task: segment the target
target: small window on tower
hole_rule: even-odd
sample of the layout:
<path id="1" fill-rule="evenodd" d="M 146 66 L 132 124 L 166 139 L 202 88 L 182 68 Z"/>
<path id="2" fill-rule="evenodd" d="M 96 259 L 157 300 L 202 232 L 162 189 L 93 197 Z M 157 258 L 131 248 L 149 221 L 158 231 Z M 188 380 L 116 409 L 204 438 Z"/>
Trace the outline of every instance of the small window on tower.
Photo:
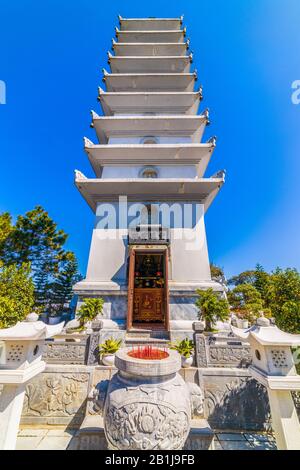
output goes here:
<path id="1" fill-rule="evenodd" d="M 147 166 L 142 169 L 140 173 L 140 177 L 145 178 L 157 178 L 158 176 L 158 171 L 155 167 L 149 166 Z"/>
<path id="2" fill-rule="evenodd" d="M 150 145 L 157 144 L 158 142 L 157 138 L 150 136 L 146 137 L 144 137 L 141 141 L 142 144 Z"/>

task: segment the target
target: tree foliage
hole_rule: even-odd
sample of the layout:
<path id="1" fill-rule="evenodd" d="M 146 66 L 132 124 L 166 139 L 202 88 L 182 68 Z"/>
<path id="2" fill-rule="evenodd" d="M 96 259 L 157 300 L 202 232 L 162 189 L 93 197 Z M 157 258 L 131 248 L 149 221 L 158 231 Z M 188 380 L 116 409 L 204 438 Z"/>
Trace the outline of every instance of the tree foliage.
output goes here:
<path id="1" fill-rule="evenodd" d="M 257 289 L 253 285 L 249 284 L 238 284 L 233 290 L 228 292 L 228 300 L 231 306 L 234 313 L 238 316 L 247 320 L 251 323 L 253 323 L 263 309 L 263 301 L 261 295 Z"/>
<path id="2" fill-rule="evenodd" d="M 8 251 L 8 243 L 9 237 L 13 229 L 11 215 L 7 212 L 0 214 L 0 265 L 4 264 L 3 263 L 3 259 Z"/>
<path id="3" fill-rule="evenodd" d="M 78 279 L 78 267 L 74 253 L 65 250 L 64 245 L 67 239 L 67 234 L 62 230 L 58 229 L 57 225 L 40 205 L 23 215 L 19 215 L 13 226 L 11 216 L 7 213 L 0 214 L 0 265 L 8 267 L 13 266 L 20 267 L 25 263 L 30 263 L 31 274 L 34 285 L 34 302 L 36 307 L 46 311 L 55 310 L 58 314 L 63 310 L 64 304 L 70 300 L 72 295 L 72 286 Z"/>
<path id="4" fill-rule="evenodd" d="M 228 283 L 235 286 L 228 294 L 229 301 L 232 306 L 234 311 L 249 312 L 253 311 L 256 314 L 259 310 L 263 310 L 266 316 L 270 316 L 274 317 L 278 327 L 288 332 L 295 333 L 300 333 L 300 273 L 295 269 L 290 268 L 284 269 L 277 268 L 270 273 L 266 272 L 262 266 L 257 264 L 255 270 L 245 271 L 238 275 L 231 278 Z M 242 292 L 238 289 L 241 287 Z M 246 305 L 245 309 L 242 305 Z M 262 302 L 262 307 L 259 306 Z"/>
<path id="5" fill-rule="evenodd" d="M 248 284 L 253 285 L 255 281 L 255 270 L 247 270 L 249 271 L 245 271 L 235 276 L 231 277 L 228 281 L 228 285 L 239 286 L 237 285 Z"/>
<path id="6" fill-rule="evenodd" d="M 225 283 L 226 280 L 223 268 L 213 263 L 210 264 L 211 277 L 214 281 Z"/>
<path id="7" fill-rule="evenodd" d="M 22 321 L 32 310 L 34 303 L 34 285 L 30 273 L 30 264 L 23 263 L 20 267 L 13 265 L 2 268 L 0 272 L 0 328 L 5 328 L 13 325 L 18 321 Z"/>
<path id="8" fill-rule="evenodd" d="M 277 268 L 271 275 L 271 286 L 269 290 L 268 301 L 273 315 L 274 315 L 277 325 L 284 330 L 293 333 L 300 333 L 300 273 L 295 269 L 288 268 L 284 270 Z"/>
<path id="9" fill-rule="evenodd" d="M 199 317 L 201 320 L 205 320 L 206 326 L 206 331 L 211 331 L 214 323 L 217 321 L 224 321 L 228 319 L 229 315 L 229 306 L 228 302 L 226 298 L 221 298 L 218 292 L 214 292 L 212 288 L 205 290 L 196 290 L 198 297 L 195 303 L 196 306 L 199 310 Z"/>

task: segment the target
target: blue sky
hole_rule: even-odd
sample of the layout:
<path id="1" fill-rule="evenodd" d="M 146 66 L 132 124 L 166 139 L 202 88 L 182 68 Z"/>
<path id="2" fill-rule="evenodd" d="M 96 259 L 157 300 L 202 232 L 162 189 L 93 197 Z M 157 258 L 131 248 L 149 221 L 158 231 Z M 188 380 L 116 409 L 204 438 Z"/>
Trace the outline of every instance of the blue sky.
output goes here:
<path id="1" fill-rule="evenodd" d="M 7 89 L 7 105 L 0 105 L 0 146 L 1 164 L 0 211 L 9 211 L 15 216 L 41 204 L 69 235 L 68 248 L 76 251 L 83 274 L 86 267 L 94 215 L 73 185 L 73 172 L 76 167 L 89 176 L 93 175 L 82 147 L 82 136 L 96 140 L 90 125 L 90 108 L 99 111 L 97 88 L 101 83 L 101 68 L 108 68 L 106 52 L 110 48 L 118 13 L 125 17 L 179 17 L 183 12 L 194 55 L 194 65 L 204 89 L 202 108 L 210 107 L 212 123 L 204 136 L 218 135 L 218 145 L 208 169 L 207 176 L 224 167 L 227 171 L 226 183 L 207 213 L 206 222 L 210 256 L 213 261 L 223 266 L 228 276 L 250 268 L 258 261 L 270 270 L 279 265 L 300 267 L 300 223 L 299 216 L 300 184 L 300 106 L 293 105 L 291 99 L 291 83 L 300 79 L 300 0 L 247 0 L 173 1 L 153 0 L 149 2 L 115 0 L 114 2 L 45 0 L 41 2 L 28 0 L 4 2 L 0 0 L 1 19 L 0 38 L 0 80 L 5 81 Z"/>

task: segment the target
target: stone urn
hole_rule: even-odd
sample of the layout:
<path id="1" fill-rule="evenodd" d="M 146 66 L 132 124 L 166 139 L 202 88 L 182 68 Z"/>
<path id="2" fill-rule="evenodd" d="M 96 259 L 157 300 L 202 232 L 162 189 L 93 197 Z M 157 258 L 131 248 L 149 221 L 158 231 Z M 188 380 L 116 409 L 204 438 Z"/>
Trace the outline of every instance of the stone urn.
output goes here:
<path id="1" fill-rule="evenodd" d="M 182 448 L 189 433 L 192 408 L 189 388 L 178 373 L 181 367 L 181 357 L 177 351 L 155 349 L 157 355 L 156 359 L 136 357 L 135 351 L 129 348 L 122 348 L 115 354 L 115 365 L 118 371 L 110 381 L 107 391 L 104 409 L 104 429 L 109 449 L 114 450 L 178 450 Z"/>

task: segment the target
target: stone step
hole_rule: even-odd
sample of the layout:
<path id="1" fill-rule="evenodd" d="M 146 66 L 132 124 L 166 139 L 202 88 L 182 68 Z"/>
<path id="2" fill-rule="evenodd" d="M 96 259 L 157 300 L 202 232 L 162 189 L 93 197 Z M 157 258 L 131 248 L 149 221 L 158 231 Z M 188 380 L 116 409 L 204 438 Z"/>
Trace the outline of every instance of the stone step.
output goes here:
<path id="1" fill-rule="evenodd" d="M 130 329 L 132 330 L 128 331 L 127 330 L 126 337 L 131 338 L 150 338 L 151 336 L 151 330 L 141 329 Z"/>
<path id="2" fill-rule="evenodd" d="M 126 339 L 154 339 L 152 338 L 158 339 L 169 340 L 169 334 L 170 333 L 165 330 L 155 330 L 141 329 L 135 328 L 137 329 L 132 329 L 126 333 Z"/>
<path id="3" fill-rule="evenodd" d="M 126 347 L 137 346 L 145 346 L 150 345 L 160 347 L 167 347 L 169 343 L 169 339 L 149 338 L 127 338 L 126 336 L 125 341 L 125 345 Z"/>

